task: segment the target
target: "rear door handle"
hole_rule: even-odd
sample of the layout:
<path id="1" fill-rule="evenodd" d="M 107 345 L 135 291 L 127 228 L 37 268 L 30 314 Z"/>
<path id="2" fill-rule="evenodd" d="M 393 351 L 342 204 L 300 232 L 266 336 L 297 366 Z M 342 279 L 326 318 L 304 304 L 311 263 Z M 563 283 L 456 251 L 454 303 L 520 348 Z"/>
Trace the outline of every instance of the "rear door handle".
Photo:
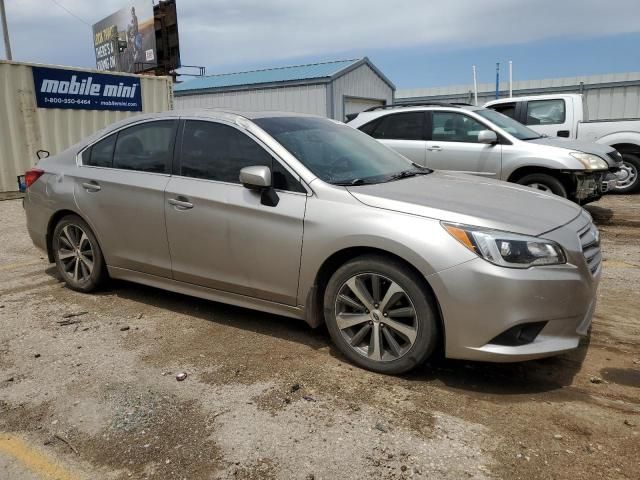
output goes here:
<path id="1" fill-rule="evenodd" d="M 83 188 L 90 192 L 96 192 L 101 190 L 100 186 L 97 182 L 93 181 L 89 181 L 91 182 L 86 182 L 82 183 Z"/>
<path id="2" fill-rule="evenodd" d="M 438 146 L 431 146 L 426 148 L 428 149 L 426 150 L 431 151 L 442 151 L 442 147 Z"/>
<path id="3" fill-rule="evenodd" d="M 177 209 L 182 210 L 187 210 L 193 208 L 194 205 L 188 201 L 189 200 L 185 197 L 180 196 L 177 198 L 168 200 L 168 203 L 176 207 Z"/>

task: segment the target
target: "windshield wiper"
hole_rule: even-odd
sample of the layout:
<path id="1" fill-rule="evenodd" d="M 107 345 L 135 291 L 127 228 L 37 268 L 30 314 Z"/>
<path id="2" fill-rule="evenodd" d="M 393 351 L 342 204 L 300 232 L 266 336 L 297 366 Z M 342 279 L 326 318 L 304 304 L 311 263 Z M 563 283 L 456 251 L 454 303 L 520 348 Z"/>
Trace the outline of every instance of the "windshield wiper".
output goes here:
<path id="1" fill-rule="evenodd" d="M 411 177 L 419 175 L 424 175 L 428 174 L 433 171 L 425 167 L 420 166 L 418 170 L 405 170 L 389 176 L 389 181 L 393 180 L 397 180 Z"/>
<path id="2" fill-rule="evenodd" d="M 353 186 L 362 185 L 370 183 L 371 182 L 367 182 L 365 179 L 359 178 L 357 178 L 349 181 L 339 182 L 333 182 L 332 181 L 333 185 L 344 186 Z"/>

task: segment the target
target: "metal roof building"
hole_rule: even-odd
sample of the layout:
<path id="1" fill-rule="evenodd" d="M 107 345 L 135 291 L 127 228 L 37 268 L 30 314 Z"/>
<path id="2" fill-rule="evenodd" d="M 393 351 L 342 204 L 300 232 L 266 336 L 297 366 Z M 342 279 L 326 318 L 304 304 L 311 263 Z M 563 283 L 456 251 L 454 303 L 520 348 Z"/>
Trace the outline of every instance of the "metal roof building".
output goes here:
<path id="1" fill-rule="evenodd" d="M 559 93 L 581 93 L 585 95 L 590 119 L 594 120 L 601 119 L 640 118 L 640 72 L 620 73 L 535 80 L 513 81 L 513 97 Z M 396 91 L 396 103 L 406 103 L 432 101 L 457 102 L 473 103 L 473 85 L 459 85 L 457 86 L 425 88 L 404 89 Z M 478 85 L 478 104 L 481 105 L 495 98 L 495 83 L 487 83 Z M 499 92 L 500 98 L 508 98 L 508 82 L 501 82 Z"/>
<path id="2" fill-rule="evenodd" d="M 342 60 L 311 64 L 208 76 L 198 78 L 176 85 L 174 89 L 174 105 L 176 109 L 210 107 L 246 111 L 256 111 L 273 110 L 315 114 L 343 121 L 348 113 L 356 113 L 373 106 L 393 103 L 395 86 L 367 57 L 359 59 Z"/>

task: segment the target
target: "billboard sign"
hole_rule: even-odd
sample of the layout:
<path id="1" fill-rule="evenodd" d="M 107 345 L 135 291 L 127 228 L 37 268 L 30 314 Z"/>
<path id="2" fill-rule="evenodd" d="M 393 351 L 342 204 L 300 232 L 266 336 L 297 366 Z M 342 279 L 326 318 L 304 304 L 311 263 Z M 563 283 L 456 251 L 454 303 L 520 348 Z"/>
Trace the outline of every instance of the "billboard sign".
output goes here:
<path id="1" fill-rule="evenodd" d="M 94 48 L 96 59 L 96 66 L 98 70 L 120 71 L 134 73 L 155 68 L 157 64 L 157 58 L 154 19 L 154 8 L 151 0 L 133 0 L 128 5 L 93 25 Z"/>
<path id="2" fill-rule="evenodd" d="M 37 107 L 42 108 L 131 111 L 142 111 L 141 78 L 130 76 L 103 74 L 90 72 L 40 67 L 32 67 Z"/>

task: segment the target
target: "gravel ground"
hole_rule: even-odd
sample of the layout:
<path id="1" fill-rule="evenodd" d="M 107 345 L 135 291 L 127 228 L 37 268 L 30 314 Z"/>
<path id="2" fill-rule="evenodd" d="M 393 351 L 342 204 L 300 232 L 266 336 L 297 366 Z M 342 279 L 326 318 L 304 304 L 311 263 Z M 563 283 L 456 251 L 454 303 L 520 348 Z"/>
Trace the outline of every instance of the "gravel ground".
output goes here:
<path id="1" fill-rule="evenodd" d="M 54 269 L 28 239 L 20 200 L 0 201 L 0 478 L 24 479 L 41 478 L 2 449 L 3 438 L 20 438 L 34 451 L 74 474 L 68 478 L 239 479 L 428 478 L 433 479 L 496 478 L 639 479 L 640 471 L 640 196 L 609 196 L 589 208 L 602 228 L 605 267 L 591 337 L 575 352 L 554 358 L 520 364 L 500 365 L 435 359 L 411 375 L 388 377 L 364 371 L 349 364 L 331 347 L 327 333 L 287 319 L 117 281 L 99 294 L 85 295 L 65 289 Z M 60 324 L 65 314 L 74 314 L 68 325 Z M 175 381 L 178 372 L 188 373 L 185 381 Z"/>

